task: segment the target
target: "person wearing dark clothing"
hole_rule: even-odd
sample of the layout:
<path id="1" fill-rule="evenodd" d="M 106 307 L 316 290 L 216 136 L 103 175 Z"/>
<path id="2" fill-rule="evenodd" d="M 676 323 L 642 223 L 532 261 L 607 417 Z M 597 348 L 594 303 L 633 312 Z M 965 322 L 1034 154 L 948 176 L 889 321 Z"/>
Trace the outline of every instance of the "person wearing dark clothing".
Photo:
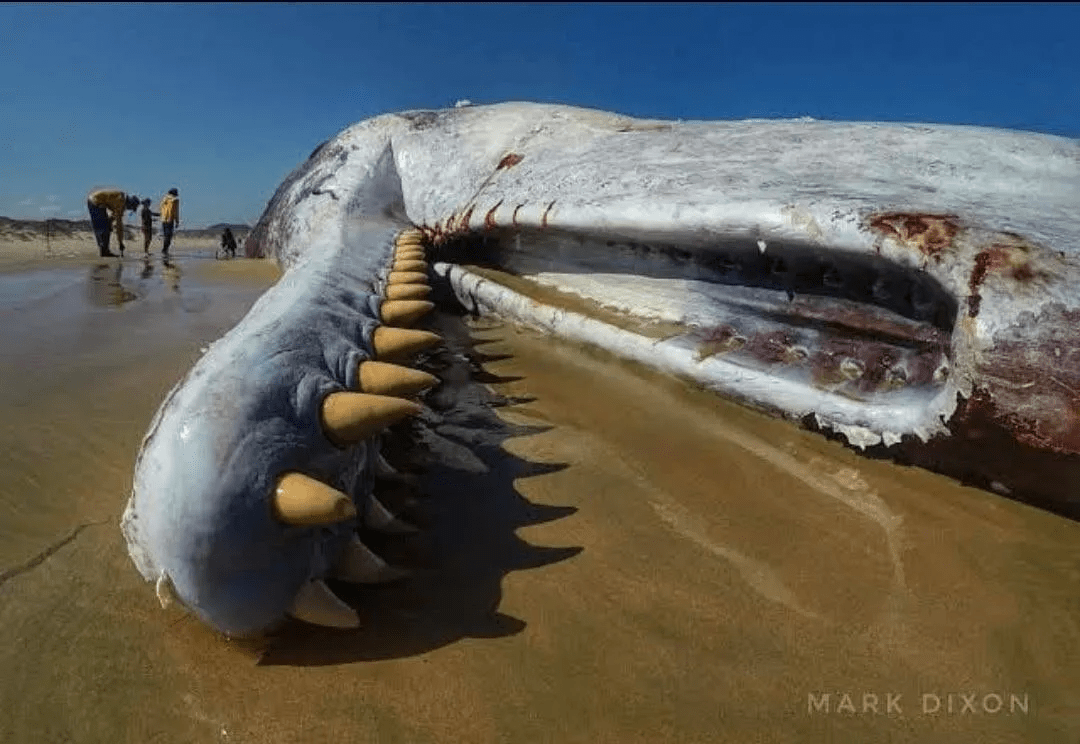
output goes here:
<path id="1" fill-rule="evenodd" d="M 234 236 L 230 228 L 226 226 L 221 237 L 221 247 L 224 253 L 228 253 L 231 258 L 235 258 L 237 248 L 237 244 Z"/>
<path id="2" fill-rule="evenodd" d="M 143 199 L 140 213 L 142 230 L 144 241 L 144 253 L 148 253 L 152 237 L 152 224 L 153 218 L 160 215 L 150 210 L 151 199 Z"/>
<path id="3" fill-rule="evenodd" d="M 90 214 L 91 222 L 101 257 L 111 257 L 116 256 L 110 250 L 110 233 L 115 230 L 121 258 L 125 250 L 123 216 L 125 209 L 135 212 L 141 202 L 136 195 L 127 195 L 123 191 L 110 189 L 100 189 L 91 192 L 88 196 L 87 207 Z"/>

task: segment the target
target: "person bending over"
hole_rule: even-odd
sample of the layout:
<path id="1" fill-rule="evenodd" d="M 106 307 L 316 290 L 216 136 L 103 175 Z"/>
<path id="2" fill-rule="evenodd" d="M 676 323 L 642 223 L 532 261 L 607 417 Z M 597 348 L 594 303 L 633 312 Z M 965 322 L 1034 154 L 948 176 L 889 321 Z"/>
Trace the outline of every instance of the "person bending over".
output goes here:
<path id="1" fill-rule="evenodd" d="M 91 192 L 88 196 L 87 205 L 100 256 L 105 257 L 112 257 L 116 255 L 110 251 L 110 228 L 114 227 L 121 258 L 125 252 L 124 237 L 123 214 L 125 209 L 135 212 L 141 202 L 136 195 L 127 195 L 122 190 L 106 189 L 99 189 Z"/>

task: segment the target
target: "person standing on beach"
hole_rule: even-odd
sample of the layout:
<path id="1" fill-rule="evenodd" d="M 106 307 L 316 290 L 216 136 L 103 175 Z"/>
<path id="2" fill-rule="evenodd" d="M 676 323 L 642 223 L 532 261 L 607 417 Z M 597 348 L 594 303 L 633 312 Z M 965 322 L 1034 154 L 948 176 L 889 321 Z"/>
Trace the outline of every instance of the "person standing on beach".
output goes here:
<path id="1" fill-rule="evenodd" d="M 160 207 L 160 214 L 163 236 L 163 254 L 168 254 L 175 228 L 179 222 L 179 205 L 178 190 L 175 188 L 171 188 L 161 202 Z"/>
<path id="2" fill-rule="evenodd" d="M 155 217 L 160 215 L 150 210 L 151 199 L 143 199 L 140 213 L 144 243 L 144 253 L 149 253 L 149 247 L 152 240 L 152 220 Z"/>
<path id="3" fill-rule="evenodd" d="M 91 192 L 88 196 L 87 206 L 100 255 L 102 257 L 113 257 L 117 255 L 110 251 L 110 236 L 111 228 L 115 229 L 121 258 L 125 252 L 123 216 L 125 208 L 133 212 L 139 207 L 139 197 L 126 194 L 122 190 L 107 189 L 99 189 Z"/>
<path id="4" fill-rule="evenodd" d="M 223 253 L 228 254 L 231 258 L 235 258 L 237 248 L 237 244 L 234 235 L 229 227 L 225 227 L 221 239 L 221 249 Z"/>

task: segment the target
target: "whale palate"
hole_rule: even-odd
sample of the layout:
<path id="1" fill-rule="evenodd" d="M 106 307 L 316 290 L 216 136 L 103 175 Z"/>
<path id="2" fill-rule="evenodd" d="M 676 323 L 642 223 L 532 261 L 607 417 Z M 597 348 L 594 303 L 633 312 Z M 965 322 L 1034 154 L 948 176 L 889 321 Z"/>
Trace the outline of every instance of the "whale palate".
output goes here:
<path id="1" fill-rule="evenodd" d="M 432 302 L 417 300 L 390 300 L 383 303 L 380 309 L 380 316 L 383 323 L 392 326 L 406 327 L 412 325 L 430 312 L 435 307 Z"/>
<path id="2" fill-rule="evenodd" d="M 374 531 L 386 534 L 415 534 L 418 529 L 397 518 L 371 494 L 369 494 L 363 522 L 365 526 Z"/>
<path id="3" fill-rule="evenodd" d="M 322 407 L 322 425 L 329 439 L 340 446 L 346 446 L 370 437 L 402 418 L 419 413 L 423 409 L 419 404 L 400 398 L 366 393 L 339 392 L 328 395 L 324 400 Z"/>
<path id="4" fill-rule="evenodd" d="M 426 254 L 424 250 L 418 247 L 407 247 L 397 249 L 394 254 L 394 261 L 413 260 L 426 260 Z"/>
<path id="5" fill-rule="evenodd" d="M 358 373 L 360 392 L 375 395 L 407 398 L 417 394 L 433 386 L 438 382 L 438 378 L 426 372 L 384 362 L 366 361 L 359 364 Z"/>
<path id="6" fill-rule="evenodd" d="M 382 559 L 363 544 L 356 535 L 353 535 L 334 568 L 334 578 L 352 583 L 367 584 L 376 584 L 392 582 L 409 576 L 410 572 L 405 569 L 389 565 Z"/>
<path id="7" fill-rule="evenodd" d="M 412 272 L 390 271 L 387 281 L 388 285 L 407 284 L 426 284 L 428 278 L 426 273 L 422 272 Z"/>
<path id="8" fill-rule="evenodd" d="M 304 585 L 298 593 L 288 614 L 297 619 L 313 624 L 327 627 L 351 629 L 360 627 L 359 618 L 356 612 L 336 596 L 332 592 L 322 580 L 314 580 Z"/>
<path id="9" fill-rule="evenodd" d="M 440 344 L 442 340 L 437 334 L 425 331 L 380 326 L 374 330 L 372 341 L 374 355 L 381 360 L 414 354 Z"/>
<path id="10" fill-rule="evenodd" d="M 280 521 L 290 525 L 303 526 L 336 523 L 356 517 L 356 511 L 351 499 L 345 494 L 308 476 L 298 473 L 288 473 L 280 478 L 272 499 L 275 517 Z"/>
<path id="11" fill-rule="evenodd" d="M 387 286 L 385 294 L 387 300 L 421 300 L 427 297 L 431 294 L 431 287 L 425 284 L 396 284 L 398 285 Z"/>

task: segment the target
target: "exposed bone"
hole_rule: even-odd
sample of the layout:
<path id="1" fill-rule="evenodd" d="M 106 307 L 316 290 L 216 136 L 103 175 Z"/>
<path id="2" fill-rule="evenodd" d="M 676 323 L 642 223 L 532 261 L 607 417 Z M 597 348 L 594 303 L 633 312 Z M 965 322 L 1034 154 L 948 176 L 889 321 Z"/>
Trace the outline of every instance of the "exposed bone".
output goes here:
<path id="1" fill-rule="evenodd" d="M 405 272 L 391 271 L 388 277 L 388 285 L 405 284 L 423 284 L 427 283 L 428 278 L 426 273 L 418 272 Z"/>
<path id="2" fill-rule="evenodd" d="M 425 331 L 395 328 L 382 326 L 374 330 L 372 344 L 376 358 L 383 360 L 397 358 L 417 353 L 440 344 L 442 340 L 437 334 Z"/>
<path id="3" fill-rule="evenodd" d="M 430 295 L 432 290 L 430 286 L 419 284 L 396 284 L 398 285 L 388 286 L 385 293 L 387 300 L 420 300 L 424 299 Z"/>
<path id="4" fill-rule="evenodd" d="M 336 523 L 356 517 L 356 510 L 351 499 L 345 494 L 308 476 L 296 472 L 284 474 L 280 479 L 272 499 L 275 517 L 284 523 L 297 526 L 305 526 Z"/>
<path id="5" fill-rule="evenodd" d="M 361 584 L 377 584 L 393 582 L 410 576 L 412 572 L 399 567 L 391 566 L 362 543 L 354 534 L 334 569 L 334 577 L 341 580 Z"/>
<path id="6" fill-rule="evenodd" d="M 322 580 L 314 580 L 304 585 L 298 593 L 288 614 L 297 619 L 313 624 L 328 627 L 348 629 L 358 628 L 360 624 L 358 614 L 340 599 L 336 597 Z"/>
<path id="7" fill-rule="evenodd" d="M 341 446 L 352 444 L 372 436 L 400 419 L 419 413 L 423 408 L 418 404 L 401 398 L 365 393 L 339 392 L 328 395 L 324 400 L 322 407 L 322 425 L 329 439 Z"/>
<path id="8" fill-rule="evenodd" d="M 434 304 L 428 301 L 414 300 L 390 300 L 383 303 L 380 309 L 380 316 L 383 323 L 387 325 L 401 327 L 410 327 L 434 309 Z"/>
<path id="9" fill-rule="evenodd" d="M 369 494 L 364 517 L 364 525 L 370 529 L 386 534 L 413 534 L 418 532 L 417 528 L 397 518 L 377 500 L 373 494 Z"/>
<path id="10" fill-rule="evenodd" d="M 426 372 L 384 362 L 366 361 L 359 364 L 358 372 L 360 392 L 374 395 L 406 398 L 417 394 L 433 386 L 438 382 L 438 378 Z"/>

